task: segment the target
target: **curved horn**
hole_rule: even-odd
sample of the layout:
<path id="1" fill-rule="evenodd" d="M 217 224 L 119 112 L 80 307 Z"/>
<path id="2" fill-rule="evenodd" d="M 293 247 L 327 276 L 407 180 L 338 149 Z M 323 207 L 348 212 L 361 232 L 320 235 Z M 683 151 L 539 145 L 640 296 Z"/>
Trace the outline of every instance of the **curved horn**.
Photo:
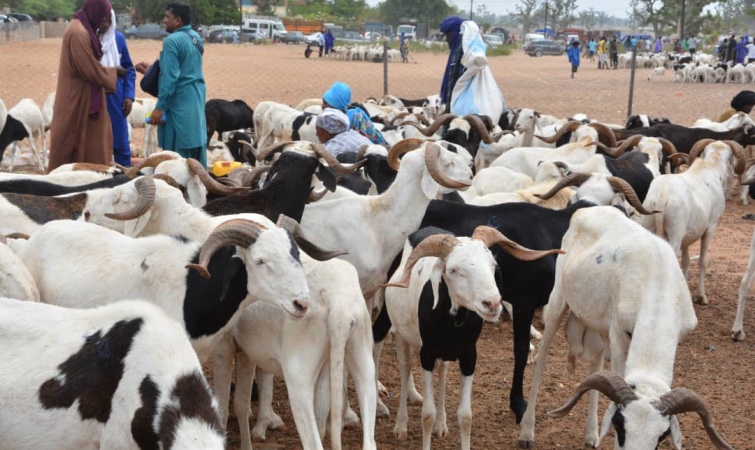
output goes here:
<path id="1" fill-rule="evenodd" d="M 155 197 L 156 188 L 154 180 L 151 176 L 146 177 L 142 177 L 135 181 L 135 185 L 138 195 L 135 206 L 129 210 L 118 213 L 106 213 L 105 217 L 115 220 L 126 221 L 135 219 L 143 215 L 153 206 Z"/>
<path id="2" fill-rule="evenodd" d="M 546 200 L 551 198 L 562 189 L 566 187 L 572 186 L 579 187 L 592 176 L 588 173 L 573 173 L 558 181 L 549 191 L 543 194 L 533 194 L 538 198 L 542 200 Z"/>
<path id="3" fill-rule="evenodd" d="M 325 196 L 328 191 L 328 189 L 323 187 L 324 188 L 318 189 L 311 189 L 308 198 L 308 203 L 312 203 L 316 202 L 320 200 Z"/>
<path id="4" fill-rule="evenodd" d="M 285 147 L 294 143 L 294 141 L 283 141 L 270 145 L 263 149 L 257 154 L 255 156 L 257 161 L 261 162 L 267 160 L 274 152 L 282 151 Z"/>
<path id="5" fill-rule="evenodd" d="M 159 179 L 165 182 L 171 186 L 183 192 L 184 188 L 171 176 L 166 174 L 156 174 L 151 176 L 153 177 L 151 178 L 158 179 Z"/>
<path id="6" fill-rule="evenodd" d="M 644 137 L 643 135 L 633 135 L 621 142 L 620 146 L 616 148 L 611 148 L 599 145 L 607 155 L 617 158 L 623 154 L 626 150 L 637 146 Z"/>
<path id="7" fill-rule="evenodd" d="M 689 153 L 690 156 L 689 161 L 689 165 L 691 166 L 696 158 L 699 157 L 700 153 L 711 143 L 714 142 L 714 139 L 702 139 L 697 142 L 694 145 L 691 149 Z"/>
<path id="8" fill-rule="evenodd" d="M 690 157 L 690 155 L 685 153 L 676 153 L 669 155 L 669 160 L 674 161 L 672 160 L 679 159 L 683 159 L 685 163 L 689 165 Z"/>
<path id="9" fill-rule="evenodd" d="M 662 415 L 674 415 L 689 412 L 696 412 L 700 418 L 708 436 L 717 449 L 722 450 L 734 450 L 728 443 L 727 444 L 714 427 L 709 411 L 703 399 L 695 392 L 686 388 L 675 388 L 661 397 L 655 406 Z"/>
<path id="10" fill-rule="evenodd" d="M 411 115 L 407 110 L 396 115 L 389 123 L 390 126 L 397 126 L 395 125 L 397 121 L 403 119 L 408 116 Z"/>
<path id="11" fill-rule="evenodd" d="M 497 141 L 492 138 L 487 129 L 485 125 L 479 117 L 471 114 L 464 116 L 464 119 L 468 121 L 472 127 L 476 129 L 480 134 L 484 143 L 487 144 L 495 143 Z"/>
<path id="12" fill-rule="evenodd" d="M 592 123 L 587 126 L 593 127 L 597 131 L 599 135 L 603 135 L 609 139 L 611 147 L 617 147 L 617 140 L 614 131 L 609 127 L 601 123 Z"/>
<path id="13" fill-rule="evenodd" d="M 271 166 L 261 166 L 257 167 L 254 167 L 251 171 L 247 171 L 241 179 L 241 185 L 246 186 L 251 188 L 254 187 L 254 183 L 270 170 Z"/>
<path id="14" fill-rule="evenodd" d="M 365 155 L 370 146 L 371 145 L 363 144 L 358 148 L 356 160 L 359 161 L 365 158 Z"/>
<path id="15" fill-rule="evenodd" d="M 613 176 L 606 178 L 609 183 L 615 192 L 619 192 L 623 194 L 632 207 L 641 214 L 648 215 L 659 213 L 661 211 L 650 211 L 645 209 L 634 190 L 628 182 L 621 178 Z"/>
<path id="16" fill-rule="evenodd" d="M 602 393 L 611 400 L 618 405 L 625 406 L 630 402 L 638 398 L 631 388 L 622 377 L 614 372 L 608 371 L 604 371 L 591 374 L 580 383 L 571 399 L 570 399 L 561 407 L 555 410 L 549 411 L 547 414 L 551 417 L 557 418 L 565 416 L 576 404 L 582 396 L 587 392 L 594 389 Z"/>
<path id="17" fill-rule="evenodd" d="M 736 155 L 737 163 L 734 170 L 736 174 L 740 175 L 744 173 L 746 161 L 746 155 L 743 147 L 738 142 L 731 140 L 722 141 L 727 144 L 731 148 L 732 152 Z"/>
<path id="18" fill-rule="evenodd" d="M 391 168 L 397 171 L 400 164 L 400 156 L 411 151 L 415 150 L 423 145 L 426 141 L 416 138 L 412 138 L 408 139 L 405 139 L 393 145 L 388 152 L 388 163 Z"/>
<path id="19" fill-rule="evenodd" d="M 458 116 L 448 113 L 439 115 L 434 122 L 429 127 L 423 128 L 417 124 L 413 122 L 408 122 L 404 124 L 408 126 L 413 126 L 418 129 L 419 132 L 425 136 L 430 137 L 434 135 L 439 128 L 452 120 Z"/>
<path id="20" fill-rule="evenodd" d="M 574 132 L 579 126 L 584 125 L 580 122 L 576 121 L 569 121 L 560 128 L 554 135 L 546 137 L 537 135 L 534 136 L 544 142 L 551 144 L 556 143 L 565 133 L 570 132 Z"/>
<path id="21" fill-rule="evenodd" d="M 310 143 L 310 146 L 315 153 L 321 158 L 327 162 L 328 166 L 336 172 L 342 174 L 350 174 L 355 172 L 366 163 L 366 159 L 358 160 L 353 164 L 344 165 L 339 162 L 336 157 L 321 144 Z"/>
<path id="22" fill-rule="evenodd" d="M 487 226 L 478 226 L 474 231 L 471 238 L 481 240 L 487 248 L 495 244 L 519 260 L 528 261 L 532 261 L 553 254 L 561 254 L 565 253 L 561 249 L 543 250 L 533 250 L 523 246 L 511 240 L 495 228 Z"/>
<path id="23" fill-rule="evenodd" d="M 661 143 L 663 151 L 668 155 L 670 156 L 677 153 L 677 152 L 676 148 L 672 142 L 666 139 L 658 137 L 658 141 Z"/>
<path id="24" fill-rule="evenodd" d="M 13 232 L 15 233 L 11 233 L 4 236 L 7 239 L 22 239 L 27 240 L 31 238 L 28 234 L 20 232 Z"/>
<path id="25" fill-rule="evenodd" d="M 130 178 L 134 178 L 141 169 L 149 167 L 156 167 L 161 163 L 166 161 L 173 160 L 178 158 L 175 154 L 171 153 L 164 152 L 160 152 L 152 155 L 137 164 L 124 172 L 126 176 Z"/>
<path id="26" fill-rule="evenodd" d="M 252 155 L 256 160 L 257 158 L 257 152 L 256 148 L 252 145 L 253 144 L 244 140 L 238 139 L 237 138 L 236 142 L 243 146 L 248 148 L 248 150 Z M 251 163 L 253 162 L 247 157 L 247 161 Z"/>
<path id="27" fill-rule="evenodd" d="M 210 192 L 217 195 L 230 195 L 242 191 L 247 191 L 248 187 L 231 187 L 221 184 L 210 176 L 200 162 L 193 158 L 189 158 L 186 160 L 190 172 L 198 177 L 199 179 L 207 189 Z"/>
<path id="28" fill-rule="evenodd" d="M 455 246 L 459 245 L 459 241 L 455 236 L 448 234 L 435 234 L 427 237 L 415 248 L 407 259 L 402 277 L 399 281 L 383 285 L 385 287 L 398 287 L 405 288 L 409 286 L 411 276 L 411 272 L 415 264 L 421 259 L 425 257 L 433 257 L 444 258 L 448 256 Z"/>
<path id="29" fill-rule="evenodd" d="M 441 152 L 441 147 L 434 143 L 427 143 L 425 150 L 425 164 L 430 175 L 438 184 L 447 188 L 458 189 L 469 187 L 470 183 L 454 180 L 446 175 L 440 168 L 439 160 Z"/>
<path id="30" fill-rule="evenodd" d="M 568 174 L 570 172 L 570 168 L 569 167 L 565 162 L 561 161 L 552 161 L 551 163 L 558 168 L 558 169 L 563 170 Z M 542 160 L 541 163 L 543 162 Z"/>
<path id="31" fill-rule="evenodd" d="M 312 258 L 322 262 L 348 253 L 345 251 L 331 251 L 323 249 L 312 242 L 306 235 L 303 229 L 297 221 L 290 217 L 281 214 L 278 218 L 276 225 L 288 231 L 293 237 L 299 247 Z"/>
<path id="32" fill-rule="evenodd" d="M 217 250 L 225 246 L 232 245 L 243 247 L 248 247 L 254 243 L 262 232 L 268 228 L 254 221 L 243 219 L 234 219 L 222 223 L 216 227 L 207 239 L 200 250 L 198 264 L 189 264 L 184 267 L 196 270 L 203 278 L 209 278 L 210 274 L 207 267 L 212 257 Z"/>

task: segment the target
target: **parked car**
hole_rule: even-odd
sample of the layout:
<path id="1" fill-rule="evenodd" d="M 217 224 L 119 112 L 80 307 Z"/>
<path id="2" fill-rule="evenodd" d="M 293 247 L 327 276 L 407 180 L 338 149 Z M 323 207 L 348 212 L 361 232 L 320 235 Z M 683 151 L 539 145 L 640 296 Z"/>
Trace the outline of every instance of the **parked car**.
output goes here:
<path id="1" fill-rule="evenodd" d="M 565 51 L 564 45 L 554 41 L 548 40 L 534 40 L 525 44 L 524 49 L 525 53 L 530 56 L 539 57 L 546 55 L 563 55 Z"/>
<path id="2" fill-rule="evenodd" d="M 503 41 L 499 36 L 495 35 L 485 34 L 487 35 L 482 35 L 482 38 L 485 43 L 491 47 L 498 47 L 503 45 Z"/>
<path id="3" fill-rule="evenodd" d="M 29 22 L 33 21 L 33 19 L 30 15 L 21 13 L 9 13 L 7 16 L 15 19 L 19 22 Z"/>
<path id="4" fill-rule="evenodd" d="M 288 31 L 281 39 L 280 37 L 280 42 L 288 44 L 290 43 L 297 44 L 307 41 L 305 35 L 300 31 Z"/>
<path id="5" fill-rule="evenodd" d="M 361 33 L 354 31 L 344 31 L 341 37 L 335 39 L 341 42 L 352 43 L 365 43 L 370 42 L 364 38 Z"/>
<path id="6" fill-rule="evenodd" d="M 237 29 L 229 28 L 223 28 L 211 31 L 207 39 L 208 42 L 213 43 L 233 43 L 233 34 L 235 30 L 238 39 L 240 39 Z"/>
<path id="7" fill-rule="evenodd" d="M 139 38 L 148 39 L 158 39 L 162 40 L 170 34 L 168 32 L 161 28 L 159 24 L 153 23 L 155 24 L 144 24 L 137 27 L 133 27 L 126 31 L 125 35 L 129 39 L 135 39 Z"/>

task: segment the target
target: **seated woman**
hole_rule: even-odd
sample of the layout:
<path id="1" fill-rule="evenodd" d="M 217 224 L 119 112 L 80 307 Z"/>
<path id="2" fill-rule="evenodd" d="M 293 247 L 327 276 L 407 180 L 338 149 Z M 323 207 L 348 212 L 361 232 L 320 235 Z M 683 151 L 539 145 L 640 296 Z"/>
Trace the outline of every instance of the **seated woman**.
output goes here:
<path id="1" fill-rule="evenodd" d="M 360 108 L 347 108 L 351 100 L 351 92 L 350 88 L 347 84 L 340 82 L 336 82 L 331 87 L 323 96 L 323 110 L 330 108 L 338 110 L 347 114 L 349 119 L 351 128 L 365 136 L 371 143 L 390 147 L 380 132 L 375 127 L 368 115 Z"/>
<path id="2" fill-rule="evenodd" d="M 349 128 L 349 119 L 346 114 L 338 110 L 332 108 L 328 108 L 318 115 L 316 121 L 316 134 L 321 143 L 323 143 L 326 149 L 336 156 L 342 153 L 353 152 L 357 152 L 362 145 L 371 145 L 371 142 L 361 134 L 354 130 Z"/>

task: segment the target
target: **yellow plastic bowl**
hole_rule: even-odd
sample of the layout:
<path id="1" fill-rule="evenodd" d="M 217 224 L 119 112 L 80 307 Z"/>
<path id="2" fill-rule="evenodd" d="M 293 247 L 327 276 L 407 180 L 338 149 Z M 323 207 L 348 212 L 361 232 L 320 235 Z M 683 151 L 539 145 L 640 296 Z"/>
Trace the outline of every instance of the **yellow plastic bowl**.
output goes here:
<path id="1" fill-rule="evenodd" d="M 242 163 L 237 161 L 229 161 L 231 162 L 223 161 L 218 161 L 214 163 L 211 171 L 216 177 L 225 176 L 231 171 L 242 166 Z"/>

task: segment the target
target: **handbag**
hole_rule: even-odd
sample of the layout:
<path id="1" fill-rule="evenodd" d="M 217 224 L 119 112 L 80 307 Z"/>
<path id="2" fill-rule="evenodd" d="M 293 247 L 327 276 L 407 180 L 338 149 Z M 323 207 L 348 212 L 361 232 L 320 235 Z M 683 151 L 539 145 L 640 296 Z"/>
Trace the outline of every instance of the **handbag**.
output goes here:
<path id="1" fill-rule="evenodd" d="M 140 82 L 140 86 L 143 91 L 155 97 L 158 97 L 159 89 L 159 78 L 160 70 L 159 59 L 157 59 L 150 67 L 144 75 Z M 187 30 L 181 30 L 191 37 L 193 43 L 202 56 L 203 55 L 204 49 L 197 39 L 190 35 Z"/>

